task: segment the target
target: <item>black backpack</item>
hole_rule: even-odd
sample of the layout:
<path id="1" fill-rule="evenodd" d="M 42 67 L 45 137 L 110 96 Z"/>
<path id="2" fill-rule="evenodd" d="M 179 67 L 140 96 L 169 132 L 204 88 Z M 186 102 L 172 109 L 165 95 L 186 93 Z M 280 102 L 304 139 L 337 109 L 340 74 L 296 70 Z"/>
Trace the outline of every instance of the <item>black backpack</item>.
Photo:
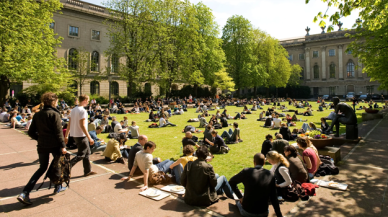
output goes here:
<path id="1" fill-rule="evenodd" d="M 54 158 L 51 163 L 44 179 L 42 183 L 37 189 L 38 190 L 41 188 L 44 183 L 44 182 L 48 177 L 50 180 L 50 184 L 49 189 L 51 188 L 51 184 L 57 185 L 61 185 L 64 181 L 67 185 L 68 188 L 69 186 L 71 175 L 70 154 L 66 153 L 67 154 L 55 155 L 54 154 Z"/>

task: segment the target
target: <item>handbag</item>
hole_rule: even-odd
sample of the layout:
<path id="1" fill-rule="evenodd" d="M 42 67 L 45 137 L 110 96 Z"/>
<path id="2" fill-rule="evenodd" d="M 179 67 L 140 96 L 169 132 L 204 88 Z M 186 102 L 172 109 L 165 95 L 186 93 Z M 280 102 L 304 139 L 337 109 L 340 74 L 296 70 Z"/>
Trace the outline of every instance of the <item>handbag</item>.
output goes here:
<path id="1" fill-rule="evenodd" d="M 167 183 L 171 181 L 171 177 L 163 172 L 162 171 L 158 171 L 158 172 L 151 175 L 149 179 L 149 183 L 153 185 Z"/>

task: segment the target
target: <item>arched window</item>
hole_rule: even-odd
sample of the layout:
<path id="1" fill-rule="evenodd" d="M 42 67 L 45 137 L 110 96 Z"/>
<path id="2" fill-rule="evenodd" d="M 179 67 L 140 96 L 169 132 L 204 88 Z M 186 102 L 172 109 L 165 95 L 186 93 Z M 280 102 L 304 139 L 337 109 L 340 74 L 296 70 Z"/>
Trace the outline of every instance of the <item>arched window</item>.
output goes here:
<path id="1" fill-rule="evenodd" d="M 347 64 L 347 77 L 348 77 L 350 78 L 355 76 L 355 65 L 353 61 L 351 59 Z"/>
<path id="2" fill-rule="evenodd" d="M 71 70 L 77 70 L 78 66 L 78 51 L 76 49 L 72 48 L 69 50 L 68 63 L 68 68 Z"/>
<path id="3" fill-rule="evenodd" d="M 302 67 L 302 69 L 300 73 L 300 80 L 304 80 L 304 67 Z"/>
<path id="4" fill-rule="evenodd" d="M 99 71 L 99 53 L 97 51 L 93 51 L 91 59 L 91 71 Z"/>
<path id="5" fill-rule="evenodd" d="M 95 81 L 92 81 L 90 84 L 90 93 L 93 94 L 99 95 L 100 93 L 100 86 L 99 82 Z"/>
<path id="6" fill-rule="evenodd" d="M 314 79 L 319 79 L 319 67 L 316 63 L 316 66 L 315 64 L 313 70 L 314 74 Z"/>
<path id="7" fill-rule="evenodd" d="M 113 54 L 111 58 L 111 72 L 116 73 L 118 73 L 119 65 L 119 59 L 117 55 L 115 54 Z"/>
<path id="8" fill-rule="evenodd" d="M 110 87 L 111 85 L 111 94 L 115 96 L 119 96 L 119 85 L 116 81 L 112 81 Z"/>
<path id="9" fill-rule="evenodd" d="M 330 69 L 330 78 L 335 78 L 335 73 L 336 75 L 335 71 L 335 67 L 336 67 L 334 63 L 331 63 L 329 69 L 330 67 L 329 71 Z"/>

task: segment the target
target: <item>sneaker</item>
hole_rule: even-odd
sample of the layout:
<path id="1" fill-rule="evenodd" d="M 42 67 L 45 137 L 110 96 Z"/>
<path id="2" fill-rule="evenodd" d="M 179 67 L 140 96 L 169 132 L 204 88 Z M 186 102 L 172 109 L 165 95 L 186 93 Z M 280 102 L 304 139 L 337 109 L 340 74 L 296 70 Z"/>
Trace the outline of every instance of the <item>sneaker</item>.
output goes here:
<path id="1" fill-rule="evenodd" d="M 55 195 L 64 191 L 68 188 L 67 187 L 63 187 L 60 185 L 59 185 L 55 187 L 54 192 Z"/>
<path id="2" fill-rule="evenodd" d="M 84 175 L 87 176 L 98 174 L 96 172 L 92 171 L 87 174 Z"/>
<path id="3" fill-rule="evenodd" d="M 29 194 L 27 194 L 23 192 L 23 194 L 22 192 L 19 196 L 18 194 L 17 200 L 22 203 L 26 205 L 31 205 L 32 203 L 29 197 Z"/>

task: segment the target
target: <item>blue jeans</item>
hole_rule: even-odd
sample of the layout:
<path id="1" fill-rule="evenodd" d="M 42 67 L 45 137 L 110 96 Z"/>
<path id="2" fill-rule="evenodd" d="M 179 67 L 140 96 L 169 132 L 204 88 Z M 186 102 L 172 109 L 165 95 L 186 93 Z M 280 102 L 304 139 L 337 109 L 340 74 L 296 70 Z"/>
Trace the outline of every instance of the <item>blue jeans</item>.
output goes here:
<path id="1" fill-rule="evenodd" d="M 172 175 L 175 175 L 175 179 L 177 184 L 180 185 L 181 185 L 181 175 L 183 172 L 183 166 L 180 164 L 176 166 L 172 169 Z"/>
<path id="2" fill-rule="evenodd" d="M 304 123 L 303 122 L 302 128 L 305 132 L 310 131 L 311 131 L 311 129 L 309 125 L 310 124 Z"/>
<path id="3" fill-rule="evenodd" d="M 241 216 L 246 217 L 267 217 L 269 213 L 269 212 L 264 213 L 260 214 L 253 214 L 248 212 L 243 209 L 242 205 L 238 199 L 236 202 L 236 204 L 240 212 Z"/>
<path id="4" fill-rule="evenodd" d="M 158 170 L 163 172 L 166 173 L 170 171 L 170 165 L 174 163 L 175 162 L 170 160 L 166 160 L 157 164 L 154 165 L 157 166 Z"/>
<path id="5" fill-rule="evenodd" d="M 227 131 L 224 131 L 221 136 L 223 138 L 227 138 L 228 141 L 231 141 L 232 138 L 231 137 L 233 133 L 232 129 L 229 129 L 228 133 Z"/>
<path id="6" fill-rule="evenodd" d="M 215 188 L 215 189 L 218 195 L 222 195 L 224 192 L 228 198 L 233 199 L 234 199 L 233 195 L 233 191 L 228 182 L 225 176 L 219 176 L 217 173 L 216 176 L 217 180 L 217 184 Z"/>

